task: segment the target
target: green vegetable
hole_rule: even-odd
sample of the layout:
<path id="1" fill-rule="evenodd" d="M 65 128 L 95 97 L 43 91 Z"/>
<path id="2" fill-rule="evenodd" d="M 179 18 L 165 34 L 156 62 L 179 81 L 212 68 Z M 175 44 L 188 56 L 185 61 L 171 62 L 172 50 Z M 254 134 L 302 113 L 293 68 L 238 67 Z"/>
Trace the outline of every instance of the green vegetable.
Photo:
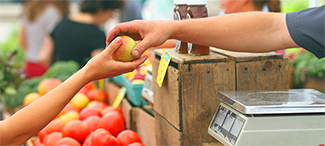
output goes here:
<path id="1" fill-rule="evenodd" d="M 77 71 L 80 69 L 79 64 L 74 61 L 57 61 L 59 62 L 55 62 L 48 70 L 43 77 L 44 78 L 56 78 L 62 81 L 66 80 L 68 78 L 72 75 Z"/>
<path id="2" fill-rule="evenodd" d="M 311 53 L 307 51 L 305 51 L 296 57 L 295 61 L 292 63 L 291 64 L 295 67 L 294 76 L 294 85 L 297 89 L 298 88 L 302 86 L 301 77 L 301 73 L 303 68 L 307 68 L 308 74 L 308 76 L 312 77 L 316 77 L 322 79 L 324 78 L 325 68 L 325 58 L 319 59 L 314 55 Z"/>

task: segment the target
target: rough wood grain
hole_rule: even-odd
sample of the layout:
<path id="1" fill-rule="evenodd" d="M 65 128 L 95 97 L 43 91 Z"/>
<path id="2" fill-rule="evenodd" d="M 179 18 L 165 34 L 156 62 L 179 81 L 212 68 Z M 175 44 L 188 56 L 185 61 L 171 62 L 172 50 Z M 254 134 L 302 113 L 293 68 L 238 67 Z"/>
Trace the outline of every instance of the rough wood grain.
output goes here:
<path id="1" fill-rule="evenodd" d="M 289 69 L 288 60 L 286 59 L 269 59 L 267 60 L 256 61 L 250 62 L 246 62 L 236 63 L 236 67 L 237 75 L 236 73 L 237 81 L 237 90 L 263 90 L 284 89 L 288 89 L 289 87 L 289 75 L 288 71 Z"/>
<path id="2" fill-rule="evenodd" d="M 269 59 L 282 59 L 283 57 L 283 55 L 278 53 L 273 52 L 263 53 L 258 53 L 240 52 L 236 52 L 224 50 L 216 48 L 210 47 L 211 51 L 216 53 L 224 55 L 233 60 L 237 62 L 254 61 Z"/>
<path id="3" fill-rule="evenodd" d="M 156 145 L 156 140 L 155 123 L 155 118 L 151 115 L 147 113 L 147 112 L 140 108 L 136 108 L 135 110 L 134 108 L 135 114 L 133 115 L 136 122 L 136 131 L 139 135 L 141 138 L 143 144 L 148 145 Z"/>
<path id="4" fill-rule="evenodd" d="M 163 83 L 162 87 L 159 87 L 156 81 L 159 62 L 159 60 L 154 58 L 153 63 L 153 73 L 152 71 L 153 79 L 154 101 L 154 108 L 159 114 L 165 118 L 171 123 L 179 130 L 181 129 L 180 124 L 180 117 L 179 86 L 179 70 L 178 70 L 173 67 L 169 66 L 165 77 Z"/>
<path id="5" fill-rule="evenodd" d="M 186 64 L 189 63 L 198 63 L 215 62 L 224 62 L 228 59 L 225 56 L 212 52 L 211 51 L 209 55 L 197 56 L 191 56 L 187 54 L 180 54 L 175 51 L 175 49 L 165 49 L 171 54 L 172 58 L 171 61 L 178 63 Z M 155 53 L 160 56 L 163 54 L 163 49 L 159 49 L 155 50 Z"/>
<path id="6" fill-rule="evenodd" d="M 235 64 L 232 60 L 232 62 L 215 63 L 193 64 L 186 64 L 181 67 L 181 85 L 182 115 L 182 119 L 181 121 L 183 126 L 182 133 L 183 133 L 182 140 L 182 144 L 187 145 L 200 145 L 205 142 L 213 142 L 216 140 L 208 134 L 207 131 L 210 121 L 211 121 L 220 102 L 217 98 L 218 91 L 235 90 Z"/>
<path id="7" fill-rule="evenodd" d="M 168 146 L 173 145 L 182 145 L 181 142 L 181 137 L 182 133 L 179 131 L 169 123 L 162 117 L 156 112 L 154 112 L 155 122 L 156 140 L 156 145 L 164 145 Z"/>
<path id="8" fill-rule="evenodd" d="M 121 106 L 122 112 L 126 122 L 126 129 L 132 129 L 132 127 L 134 123 L 133 119 L 132 118 L 132 113 L 133 115 L 132 110 L 134 109 L 132 109 L 133 107 L 132 106 L 127 99 L 123 99 L 121 103 Z"/>

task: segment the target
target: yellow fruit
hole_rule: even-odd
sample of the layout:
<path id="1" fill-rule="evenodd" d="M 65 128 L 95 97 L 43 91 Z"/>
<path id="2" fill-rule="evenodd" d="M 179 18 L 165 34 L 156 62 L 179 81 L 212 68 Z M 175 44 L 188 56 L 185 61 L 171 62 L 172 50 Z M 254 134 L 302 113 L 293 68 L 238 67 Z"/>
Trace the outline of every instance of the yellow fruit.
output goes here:
<path id="1" fill-rule="evenodd" d="M 71 104 L 79 108 L 80 109 L 84 108 L 89 103 L 89 99 L 85 94 L 81 93 L 77 93 L 72 99 L 70 102 Z"/>
<path id="2" fill-rule="evenodd" d="M 140 79 L 136 79 L 132 81 L 132 84 L 144 84 L 144 81 Z"/>
<path id="3" fill-rule="evenodd" d="M 39 98 L 40 97 L 42 97 L 37 93 L 31 93 L 27 94 L 24 98 L 23 105 L 27 105 L 33 102 Z"/>
<path id="4" fill-rule="evenodd" d="M 135 70 L 134 70 L 131 72 L 125 73 L 124 76 L 129 79 L 135 76 L 137 72 L 136 68 Z"/>
<path id="5" fill-rule="evenodd" d="M 68 111 L 68 112 L 62 115 L 58 118 L 56 119 L 58 120 L 65 124 L 69 122 L 70 121 L 74 120 L 78 120 L 79 118 L 79 113 L 75 111 Z"/>

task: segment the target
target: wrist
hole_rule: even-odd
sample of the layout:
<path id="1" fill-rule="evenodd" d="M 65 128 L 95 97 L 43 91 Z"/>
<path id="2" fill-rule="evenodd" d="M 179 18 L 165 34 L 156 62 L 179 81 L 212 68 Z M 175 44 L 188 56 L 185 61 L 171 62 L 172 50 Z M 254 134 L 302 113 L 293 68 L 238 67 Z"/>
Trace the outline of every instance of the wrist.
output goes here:
<path id="1" fill-rule="evenodd" d="M 184 25 L 183 22 L 185 21 L 181 20 L 176 20 L 172 21 L 172 23 L 168 23 L 169 26 L 171 31 L 170 33 L 170 37 L 168 38 L 174 39 L 178 39 L 179 41 L 180 36 L 178 35 L 182 34 L 179 32 L 182 31 L 182 26 Z"/>
<path id="2" fill-rule="evenodd" d="M 81 69 L 76 73 L 78 77 L 82 78 L 84 82 L 82 83 L 86 84 L 92 81 L 93 81 L 92 76 L 89 72 L 88 70 L 90 70 L 86 67 L 84 67 Z"/>

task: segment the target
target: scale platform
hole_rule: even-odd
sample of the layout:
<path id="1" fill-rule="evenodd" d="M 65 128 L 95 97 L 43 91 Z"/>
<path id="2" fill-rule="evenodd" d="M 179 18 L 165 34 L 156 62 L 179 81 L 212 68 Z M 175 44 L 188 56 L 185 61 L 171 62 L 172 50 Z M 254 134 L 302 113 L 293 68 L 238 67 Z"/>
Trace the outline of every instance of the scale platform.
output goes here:
<path id="1" fill-rule="evenodd" d="M 289 89 L 291 90 L 265 91 L 220 91 L 218 97 L 221 101 L 216 113 L 213 118 L 208 129 L 208 133 L 222 143 L 229 146 L 240 145 L 258 146 L 259 145 L 316 145 L 325 144 L 325 94 L 312 89 Z"/>

